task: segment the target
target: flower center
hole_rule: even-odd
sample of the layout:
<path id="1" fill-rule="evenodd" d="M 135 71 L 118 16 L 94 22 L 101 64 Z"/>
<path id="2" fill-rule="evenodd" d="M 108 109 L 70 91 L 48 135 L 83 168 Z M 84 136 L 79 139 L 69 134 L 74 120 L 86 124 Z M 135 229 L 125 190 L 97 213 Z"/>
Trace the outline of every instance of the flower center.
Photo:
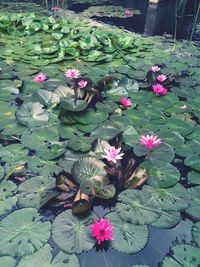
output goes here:
<path id="1" fill-rule="evenodd" d="M 103 236 L 105 235 L 105 230 L 103 229 L 100 230 L 100 235 Z"/>

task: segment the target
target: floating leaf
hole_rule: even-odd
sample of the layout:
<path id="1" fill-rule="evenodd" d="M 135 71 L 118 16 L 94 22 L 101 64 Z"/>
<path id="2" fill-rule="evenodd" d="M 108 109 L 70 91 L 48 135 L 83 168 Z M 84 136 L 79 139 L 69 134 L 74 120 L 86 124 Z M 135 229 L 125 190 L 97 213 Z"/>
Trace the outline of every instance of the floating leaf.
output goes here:
<path id="1" fill-rule="evenodd" d="M 55 182 L 55 178 L 51 177 L 41 176 L 37 176 L 32 178 L 25 181 L 19 185 L 19 190 L 18 188 L 19 194 L 19 204 L 23 206 L 24 207 L 32 207 L 39 208 L 41 207 L 58 193 L 52 191 L 56 186 Z"/>
<path id="2" fill-rule="evenodd" d="M 47 244 L 34 253 L 30 255 L 23 257 L 20 262 L 19 261 L 18 267 L 40 267 L 38 266 L 45 267 L 80 267 L 80 264 L 78 259 L 76 255 L 71 255 L 61 252 L 58 253 L 53 257 L 51 252 L 52 248 Z"/>
<path id="3" fill-rule="evenodd" d="M 168 256 L 165 257 L 161 266 L 164 267 L 187 267 L 185 266 L 191 267 L 195 267 L 199 266 L 200 262 L 200 256 L 199 258 L 200 249 L 192 245 L 186 244 L 180 244 L 172 247 L 171 250 L 173 256 L 172 257 Z"/>
<path id="4" fill-rule="evenodd" d="M 104 121 L 108 118 L 108 113 L 104 111 L 100 110 L 94 111 L 96 110 L 91 109 L 87 109 L 87 111 L 86 112 L 81 114 L 81 116 L 79 115 L 73 116 L 73 119 L 79 122 L 79 123 L 86 124 L 98 124 Z"/>
<path id="5" fill-rule="evenodd" d="M 91 237 L 91 234 L 89 226 L 93 221 L 98 219 L 96 215 L 93 213 L 88 216 L 89 217 L 84 218 L 80 218 L 73 215 L 71 210 L 69 210 L 64 212 L 57 216 L 53 223 L 52 237 L 57 246 L 62 250 L 70 254 L 75 253 L 80 254 L 80 253 L 88 251 L 92 249 L 96 242 L 94 238 Z"/>
<path id="6" fill-rule="evenodd" d="M 17 193 L 17 187 L 13 182 L 4 180 L 0 182 L 0 215 L 4 214 L 5 212 L 10 211 L 15 204 L 16 204 L 17 200 L 16 191 Z"/>
<path id="7" fill-rule="evenodd" d="M 122 135 L 122 139 L 125 143 L 126 144 L 132 147 L 133 147 L 138 143 L 139 135 L 135 128 L 132 126 L 128 125 L 125 130 L 124 130 Z"/>
<path id="8" fill-rule="evenodd" d="M 188 177 L 188 181 L 193 184 L 200 185 L 200 173 L 196 171 L 191 171 L 190 173 L 189 171 Z"/>
<path id="9" fill-rule="evenodd" d="M 190 204 L 190 197 L 187 191 L 181 184 L 177 183 L 175 186 L 167 188 L 157 188 L 145 185 L 143 188 L 143 191 L 149 193 L 152 199 L 155 199 L 161 208 L 166 211 L 181 211 L 187 209 Z"/>
<path id="10" fill-rule="evenodd" d="M 156 164 L 155 165 L 147 162 L 147 164 L 144 163 L 142 166 L 143 166 L 148 170 L 149 174 L 149 178 L 147 181 L 148 184 L 154 187 L 166 188 L 171 186 L 175 184 L 179 181 L 180 177 L 180 174 L 178 170 L 172 165 L 168 163 L 165 164 L 160 166 Z"/>
<path id="11" fill-rule="evenodd" d="M 11 258 L 13 257 L 7 256 L 2 256 L 4 257 L 0 257 L 0 266 L 7 267 L 15 267 L 16 263 L 15 259 Z"/>
<path id="12" fill-rule="evenodd" d="M 116 205 L 116 211 L 122 219 L 128 222 L 139 225 L 149 224 L 155 222 L 160 216 L 162 212 L 159 204 L 157 200 L 152 198 L 150 194 L 134 189 L 128 189 L 119 194 L 118 198 L 118 202 Z"/>
<path id="13" fill-rule="evenodd" d="M 186 210 L 186 213 L 193 217 L 194 218 L 198 220 L 200 220 L 200 186 L 196 186 L 198 187 L 190 188 L 189 187 L 188 192 L 191 198 L 191 203 L 190 207 Z"/>
<path id="14" fill-rule="evenodd" d="M 37 102 L 29 102 L 25 103 L 21 106 L 20 106 L 16 112 L 16 120 L 23 125 L 31 128 L 32 127 L 39 127 L 43 125 L 48 122 L 49 117 L 47 112 L 44 111 L 43 106 L 43 105 Z"/>
<path id="15" fill-rule="evenodd" d="M 166 162 L 171 162 L 174 158 L 174 152 L 173 148 L 169 145 L 164 143 L 161 143 L 159 146 L 152 148 L 152 150 L 149 157 L 149 160 L 153 163 L 158 164 L 156 163 L 162 164 L 160 163 L 166 164 Z M 147 154 L 148 150 L 147 148 L 143 146 L 139 143 L 135 146 L 134 151 L 134 153 L 138 156 L 143 156 Z"/>
<path id="16" fill-rule="evenodd" d="M 50 236 L 51 226 L 50 222 L 41 222 L 41 217 L 36 209 L 30 208 L 20 209 L 15 211 L 3 219 L 0 223 L 0 255 L 21 256 L 31 254 L 40 248 L 44 244 L 47 242 Z"/>
<path id="17" fill-rule="evenodd" d="M 163 212 L 159 218 L 158 220 L 153 223 L 152 222 L 152 226 L 156 227 L 157 228 L 163 228 L 165 229 L 174 227 L 179 224 L 179 223 L 181 220 L 181 214 L 178 212 Z"/>
<path id="18" fill-rule="evenodd" d="M 9 145 L 4 147 L 0 147 L 0 156 L 2 160 L 2 161 L 10 163 L 17 162 L 17 161 L 22 160 L 26 158 L 28 154 L 28 150 L 26 149 L 24 149 L 23 145 L 19 144 L 11 144 Z"/>
<path id="19" fill-rule="evenodd" d="M 40 89 L 39 90 L 38 89 L 34 95 L 33 95 L 36 99 L 37 100 L 42 104 L 48 107 L 56 106 L 56 105 L 60 103 L 60 97 L 55 93 L 48 91 Z"/>
<path id="20" fill-rule="evenodd" d="M 94 177 L 95 176 L 104 176 L 107 174 L 104 168 L 105 166 L 105 164 L 101 161 L 95 158 L 89 157 L 85 157 L 75 162 L 74 166 L 73 164 L 72 173 L 73 177 L 77 183 L 81 184 L 81 183 Z"/>
<path id="21" fill-rule="evenodd" d="M 198 222 L 194 224 L 192 230 L 192 235 L 194 240 L 199 247 L 200 247 L 200 222 Z"/>
<path id="22" fill-rule="evenodd" d="M 147 226 L 137 225 L 127 222 L 120 218 L 116 212 L 111 212 L 106 215 L 106 219 L 110 220 L 113 226 L 113 235 L 114 239 L 111 243 L 111 247 L 121 253 L 130 254 L 136 253 L 143 249 L 147 243 L 148 239 L 148 230 Z"/>
<path id="23" fill-rule="evenodd" d="M 61 103 L 61 106 L 63 109 L 75 112 L 79 112 L 82 111 L 87 108 L 88 104 L 88 103 L 83 100 L 76 100 L 72 97 L 66 97 L 68 98 L 64 98 Z"/>

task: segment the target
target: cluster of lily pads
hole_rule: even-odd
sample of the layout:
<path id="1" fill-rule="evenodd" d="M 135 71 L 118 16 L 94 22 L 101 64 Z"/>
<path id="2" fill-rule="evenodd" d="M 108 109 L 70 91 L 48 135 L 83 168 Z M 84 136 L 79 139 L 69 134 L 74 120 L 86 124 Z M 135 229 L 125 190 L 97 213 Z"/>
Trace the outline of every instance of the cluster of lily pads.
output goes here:
<path id="1" fill-rule="evenodd" d="M 1 28 L 3 32 L 1 37 L 0 84 L 0 135 L 2 143 L 0 150 L 0 203 L 0 266 L 11 267 L 43 266 L 48 265 L 56 266 L 59 262 L 64 265 L 81 266 L 76 255 L 91 250 L 96 244 L 95 237 L 99 237 L 102 224 L 109 221 L 112 226 L 107 225 L 110 232 L 101 240 L 113 239 L 108 244 L 119 253 L 131 254 L 140 251 L 147 245 L 149 233 L 148 225 L 159 228 L 171 228 L 179 224 L 182 213 L 193 220 L 192 236 L 194 244 L 177 244 L 172 248 L 173 256 L 166 256 L 161 266 L 184 266 L 185 262 L 191 267 L 200 265 L 199 251 L 200 241 L 200 215 L 200 172 L 199 104 L 199 62 L 183 49 L 172 54 L 169 43 L 162 43 L 161 47 L 166 46 L 166 50 L 161 49 L 154 41 L 138 37 L 134 37 L 109 30 L 83 27 L 80 21 L 69 21 L 53 17 L 43 18 L 19 14 L 1 16 Z M 41 51 L 35 56 L 32 45 L 41 46 L 41 42 L 46 42 L 46 49 L 53 36 L 52 29 L 57 34 L 64 28 L 70 32 L 53 42 L 57 48 L 48 52 Z M 109 199 L 115 199 L 115 206 L 101 218 L 92 210 L 92 206 L 99 198 L 103 204 L 109 205 Z M 96 57 L 91 58 L 90 49 L 82 49 L 88 45 L 88 39 L 94 50 L 103 52 L 107 59 L 107 53 L 112 53 L 109 63 Z M 153 93 L 153 86 L 159 82 L 169 92 L 161 97 Z M 46 214 L 46 210 L 56 207 L 56 215 L 50 221 Z M 64 41 L 71 42 L 70 47 L 74 52 L 73 56 L 69 54 L 68 48 L 61 45 Z M 94 41 L 93 37 L 97 39 L 97 33 L 105 38 L 106 44 Z M 178 166 L 188 166 L 187 175 L 180 173 Z M 52 253 L 52 240 L 60 250 L 56 255 Z M 149 140 L 153 140 L 158 146 L 150 147 Z M 72 72 L 77 70 L 76 75 L 72 78 Z M 63 57 L 58 56 L 62 49 Z M 180 62 L 173 62 L 176 57 Z M 16 43 L 11 42 L 18 37 Z M 77 216 L 85 212 L 85 216 Z"/>

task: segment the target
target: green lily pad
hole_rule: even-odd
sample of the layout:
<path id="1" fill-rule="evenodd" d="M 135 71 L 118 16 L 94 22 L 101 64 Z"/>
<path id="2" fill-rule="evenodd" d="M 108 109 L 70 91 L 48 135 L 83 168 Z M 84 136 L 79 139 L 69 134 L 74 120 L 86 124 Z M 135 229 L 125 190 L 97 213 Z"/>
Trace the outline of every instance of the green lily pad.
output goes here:
<path id="1" fill-rule="evenodd" d="M 124 221 L 116 212 L 112 212 L 108 214 L 105 217 L 110 220 L 113 226 L 113 235 L 114 239 L 111 243 L 111 247 L 117 251 L 121 253 L 130 254 L 136 253 L 140 251 L 146 246 L 148 239 L 148 230 L 147 226 L 143 225 L 135 225 L 131 223 Z"/>
<path id="2" fill-rule="evenodd" d="M 189 194 L 191 198 L 191 204 L 190 206 L 185 212 L 191 216 L 195 219 L 200 220 L 200 186 L 196 186 L 198 187 L 189 188 L 188 191 Z"/>
<path id="3" fill-rule="evenodd" d="M 18 265 L 18 267 L 40 267 L 38 266 L 45 267 L 80 267 L 80 264 L 78 259 L 76 255 L 70 255 L 62 252 L 58 252 L 54 257 L 51 253 L 52 249 L 47 243 L 45 246 L 39 249 L 39 250 L 32 254 L 24 257 L 20 261 Z"/>
<path id="4" fill-rule="evenodd" d="M 156 164 L 166 164 L 166 162 L 171 162 L 174 158 L 174 152 L 173 148 L 169 145 L 165 143 L 161 143 L 159 146 L 151 148 L 151 152 L 149 157 L 149 161 Z M 139 142 L 134 148 L 134 153 L 138 156 L 142 156 L 147 155 L 148 149 L 140 144 Z"/>
<path id="5" fill-rule="evenodd" d="M 163 212 L 159 218 L 158 220 L 153 223 L 152 222 L 152 226 L 156 227 L 157 228 L 161 228 L 166 229 L 174 227 L 179 224 L 181 220 L 181 216 L 180 212 Z"/>
<path id="6" fill-rule="evenodd" d="M 79 122 L 79 123 L 86 124 L 98 124 L 104 121 L 108 118 L 108 113 L 104 111 L 98 110 L 96 111 L 92 109 L 86 109 L 88 110 L 80 115 L 82 116 L 78 115 L 74 115 L 73 118 L 75 120 Z"/>
<path id="7" fill-rule="evenodd" d="M 128 222 L 130 222 L 134 224 L 139 225 L 149 224 L 155 222 L 160 216 L 162 212 L 159 203 L 156 199 L 153 199 L 149 193 L 148 193 L 133 189 L 129 189 L 124 191 L 118 195 L 118 201 L 115 209 L 119 216 L 124 220 Z"/>
<path id="8" fill-rule="evenodd" d="M 16 194 L 17 190 L 17 187 L 13 182 L 4 180 L 0 182 L 0 204 L 1 202 L 0 209 L 0 215 L 1 215 L 11 210 L 14 205 L 15 207 L 16 201 L 17 203 L 17 198 Z"/>
<path id="9" fill-rule="evenodd" d="M 190 204 L 190 197 L 187 191 L 181 184 L 177 183 L 177 184 L 171 187 L 167 188 L 157 188 L 145 185 L 143 188 L 143 191 L 149 194 L 150 194 L 151 198 L 156 200 L 159 204 L 160 207 L 165 211 L 180 211 L 184 210 L 188 208 Z"/>
<path id="10" fill-rule="evenodd" d="M 47 242 L 50 236 L 51 226 L 51 222 L 41 222 L 41 217 L 36 209 L 30 208 L 20 209 L 15 211 L 3 219 L 0 223 L 0 255 L 18 256 L 22 256 L 31 254 L 40 248 L 44 244 Z"/>
<path id="11" fill-rule="evenodd" d="M 143 165 L 147 170 L 149 174 L 149 178 L 147 181 L 148 184 L 154 187 L 166 188 L 172 186 L 178 182 L 180 178 L 180 174 L 178 170 L 174 166 L 169 163 L 161 164 L 162 165 L 155 164 L 155 165 L 148 162 L 147 163 L 147 164 L 144 163 Z"/>
<path id="12" fill-rule="evenodd" d="M 70 148 L 75 151 L 84 152 L 88 152 L 91 148 L 91 144 L 92 140 L 89 138 L 85 136 L 78 136 L 68 141 L 67 146 L 69 148 Z"/>
<path id="13" fill-rule="evenodd" d="M 65 252 L 70 254 L 74 253 L 79 254 L 88 251 L 92 249 L 96 242 L 97 241 L 93 238 L 91 236 L 89 225 L 99 218 L 93 213 L 88 216 L 89 217 L 84 218 L 80 218 L 73 215 L 71 210 L 69 210 L 64 212 L 57 216 L 53 223 L 52 236 L 53 239 L 56 244 L 59 248 Z"/>
<path id="14" fill-rule="evenodd" d="M 38 127 L 42 126 L 47 123 L 49 118 L 48 113 L 44 111 L 43 106 L 43 105 L 37 102 L 28 102 L 26 103 L 25 103 L 21 106 L 20 106 L 16 112 L 16 120 L 23 125 L 26 126 L 30 128 L 34 127 Z"/>
<path id="15" fill-rule="evenodd" d="M 66 97 L 68 98 L 64 98 L 61 103 L 61 106 L 63 109 L 75 112 L 79 112 L 85 110 L 87 108 L 88 104 L 88 103 L 83 100 L 76 100 L 72 97 Z"/>
<path id="16" fill-rule="evenodd" d="M 35 99 L 45 106 L 48 107 L 56 106 L 56 105 L 60 103 L 60 97 L 56 94 L 52 92 L 40 89 L 36 91 L 34 95 L 33 95 Z"/>
<path id="17" fill-rule="evenodd" d="M 19 194 L 18 196 L 19 200 L 19 204 L 23 206 L 24 207 L 32 207 L 39 208 L 41 207 L 52 198 L 56 195 L 58 194 L 52 190 L 56 187 L 56 182 L 55 178 L 51 177 L 37 176 L 27 180 L 20 184 L 18 190 Z"/>
<path id="18" fill-rule="evenodd" d="M 28 169 L 32 172 L 37 175 L 49 176 L 56 174 L 56 175 L 60 173 L 62 170 L 62 169 L 59 165 L 58 167 L 58 162 L 56 161 L 42 159 L 36 156 L 34 156 L 30 158 L 27 163 L 28 163 Z"/>
<path id="19" fill-rule="evenodd" d="M 192 230 L 192 235 L 194 240 L 199 247 L 200 247 L 200 222 L 198 222 L 194 224 Z"/>
<path id="20" fill-rule="evenodd" d="M 0 147 L 0 157 L 4 163 L 5 162 L 12 163 L 27 158 L 28 152 L 28 150 L 26 149 L 24 149 L 23 145 L 19 144 L 11 144 L 9 145 L 4 147 Z"/>
<path id="21" fill-rule="evenodd" d="M 199 258 L 200 249 L 192 245 L 186 244 L 179 244 L 172 247 L 171 250 L 173 257 L 167 256 L 165 257 L 161 266 L 164 267 L 187 267 L 185 266 L 191 267 L 195 267 L 199 266 L 200 262 L 200 256 Z"/>
<path id="22" fill-rule="evenodd" d="M 16 263 L 15 259 L 11 258 L 13 257 L 7 256 L 2 256 L 4 257 L 0 257 L 0 266 L 9 267 L 15 267 Z"/>
<path id="23" fill-rule="evenodd" d="M 188 177 L 188 181 L 193 184 L 198 185 L 200 185 L 200 173 L 196 171 L 191 171 L 190 173 L 189 171 Z"/>
<path id="24" fill-rule="evenodd" d="M 122 135 L 122 139 L 125 143 L 126 144 L 132 147 L 133 147 L 138 143 L 139 135 L 135 128 L 132 126 L 128 125 L 124 131 L 123 131 Z"/>

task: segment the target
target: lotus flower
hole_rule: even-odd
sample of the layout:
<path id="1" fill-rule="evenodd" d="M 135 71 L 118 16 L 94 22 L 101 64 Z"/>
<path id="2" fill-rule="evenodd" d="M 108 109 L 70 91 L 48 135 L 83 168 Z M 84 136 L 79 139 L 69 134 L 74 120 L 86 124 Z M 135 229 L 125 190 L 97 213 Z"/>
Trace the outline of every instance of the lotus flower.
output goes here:
<path id="1" fill-rule="evenodd" d="M 158 77 L 157 75 L 157 80 L 160 82 L 162 82 L 166 80 L 168 78 L 164 75 L 159 75 Z"/>
<path id="2" fill-rule="evenodd" d="M 111 147 L 107 149 L 104 149 L 105 155 L 102 155 L 102 157 L 107 159 L 109 161 L 113 161 L 111 162 L 116 163 L 118 159 L 119 160 L 123 158 L 121 157 L 125 154 L 124 153 L 120 153 L 121 149 L 122 148 L 118 148 L 118 149 L 113 146 L 109 146 Z"/>
<path id="3" fill-rule="evenodd" d="M 36 75 L 33 80 L 35 81 L 33 82 L 40 83 L 41 83 L 47 79 L 47 76 L 45 74 L 41 73 L 37 75 Z"/>
<path id="4" fill-rule="evenodd" d="M 152 72 L 154 72 L 155 73 L 160 71 L 160 68 L 157 66 L 152 66 L 151 68 Z"/>
<path id="5" fill-rule="evenodd" d="M 91 235 L 93 237 L 95 237 L 98 242 L 98 246 L 99 245 L 104 241 L 114 240 L 113 235 L 112 237 L 113 226 L 110 222 L 110 221 L 103 218 L 99 219 L 101 220 L 95 222 L 95 223 L 90 225 L 90 228 L 92 232 Z"/>
<path id="6" fill-rule="evenodd" d="M 129 10 L 125 10 L 124 13 L 124 15 L 129 16 L 131 15 L 131 12 Z"/>
<path id="7" fill-rule="evenodd" d="M 58 7 L 53 7 L 52 6 L 51 11 L 60 11 L 62 9 Z"/>
<path id="8" fill-rule="evenodd" d="M 72 79 L 78 78 L 78 77 L 80 74 L 79 70 L 78 70 L 74 68 L 70 69 L 65 70 L 65 75 L 67 78 Z"/>
<path id="9" fill-rule="evenodd" d="M 81 79 L 78 83 L 80 89 L 82 89 L 86 87 L 87 83 L 87 81 L 82 80 Z"/>
<path id="10" fill-rule="evenodd" d="M 140 139 L 140 144 L 141 144 L 146 147 L 150 150 L 152 147 L 157 146 L 161 144 L 161 139 L 156 136 L 152 135 L 142 135 Z"/>
<path id="11" fill-rule="evenodd" d="M 130 107 L 132 104 L 131 100 L 127 98 L 122 98 L 121 100 L 121 104 L 125 107 Z"/>
<path id="12" fill-rule="evenodd" d="M 162 95 L 166 95 L 168 92 L 169 91 L 160 84 L 156 84 L 154 85 L 153 86 L 153 91 L 156 95 L 161 96 Z"/>

